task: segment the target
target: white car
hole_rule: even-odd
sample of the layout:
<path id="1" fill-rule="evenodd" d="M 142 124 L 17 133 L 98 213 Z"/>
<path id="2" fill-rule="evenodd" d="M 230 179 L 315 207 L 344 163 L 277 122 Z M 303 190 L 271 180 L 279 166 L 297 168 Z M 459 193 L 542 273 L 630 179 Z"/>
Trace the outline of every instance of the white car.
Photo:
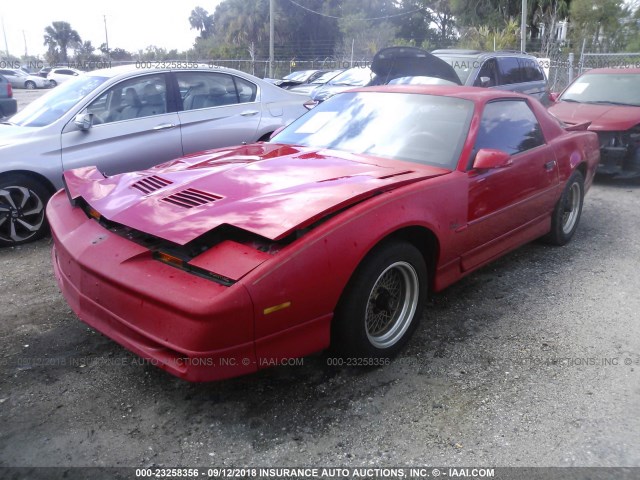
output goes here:
<path id="1" fill-rule="evenodd" d="M 50 84 L 47 79 L 35 75 L 31 75 L 19 69 L 0 69 L 0 75 L 4 76 L 13 88 L 24 88 L 28 89 L 43 88 L 48 88 Z"/>
<path id="2" fill-rule="evenodd" d="M 83 72 L 72 68 L 53 68 L 47 76 L 47 80 L 48 80 L 51 86 L 55 86 L 77 76 L 83 74 Z"/>

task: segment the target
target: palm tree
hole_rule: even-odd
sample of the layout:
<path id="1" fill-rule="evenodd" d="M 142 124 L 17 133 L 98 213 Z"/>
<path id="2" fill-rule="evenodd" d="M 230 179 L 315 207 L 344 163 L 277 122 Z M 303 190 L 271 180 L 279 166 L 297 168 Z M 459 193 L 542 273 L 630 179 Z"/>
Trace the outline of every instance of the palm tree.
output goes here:
<path id="1" fill-rule="evenodd" d="M 68 22 L 60 21 L 54 21 L 51 26 L 45 27 L 44 45 L 48 46 L 50 52 L 59 52 L 62 61 L 68 61 L 67 50 L 70 46 L 72 48 L 75 46 L 81 44 L 81 39 L 77 31 L 71 28 L 71 26 Z"/>
<path id="2" fill-rule="evenodd" d="M 213 27 L 213 15 L 211 15 L 203 8 L 198 6 L 193 9 L 189 18 L 189 22 L 192 29 L 196 29 L 201 32 L 201 37 L 206 38 L 211 35 Z"/>

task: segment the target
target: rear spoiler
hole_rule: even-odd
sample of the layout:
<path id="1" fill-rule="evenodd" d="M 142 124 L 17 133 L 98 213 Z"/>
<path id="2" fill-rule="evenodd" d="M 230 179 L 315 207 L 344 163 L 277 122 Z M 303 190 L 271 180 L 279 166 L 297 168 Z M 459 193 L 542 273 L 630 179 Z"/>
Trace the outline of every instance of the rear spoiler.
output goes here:
<path id="1" fill-rule="evenodd" d="M 587 121 L 585 122 L 573 125 L 569 125 L 564 127 L 566 131 L 584 131 L 588 129 L 592 122 L 591 121 Z"/>

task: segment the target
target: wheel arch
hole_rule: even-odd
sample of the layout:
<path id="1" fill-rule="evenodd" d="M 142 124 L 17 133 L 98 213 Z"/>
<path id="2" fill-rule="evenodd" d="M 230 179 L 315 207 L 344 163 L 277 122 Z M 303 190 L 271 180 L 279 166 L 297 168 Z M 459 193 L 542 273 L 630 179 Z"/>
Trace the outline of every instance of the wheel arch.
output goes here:
<path id="1" fill-rule="evenodd" d="M 0 173 L 0 180 L 12 175 L 22 175 L 28 177 L 41 184 L 46 189 L 50 196 L 56 192 L 56 189 L 50 180 L 49 180 L 44 176 L 38 173 L 32 171 L 24 170 L 13 170 Z"/>

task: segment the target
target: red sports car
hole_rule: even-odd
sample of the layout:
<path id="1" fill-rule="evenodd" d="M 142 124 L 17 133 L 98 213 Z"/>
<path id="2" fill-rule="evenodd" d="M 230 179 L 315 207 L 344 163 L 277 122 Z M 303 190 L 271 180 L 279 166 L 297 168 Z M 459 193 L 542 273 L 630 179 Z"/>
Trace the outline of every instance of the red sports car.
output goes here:
<path id="1" fill-rule="evenodd" d="M 567 244 L 577 229 L 586 189 L 591 185 L 599 158 L 597 135 L 586 131 L 567 131 L 535 99 L 515 93 L 467 87 L 390 86 L 365 88 L 337 95 L 292 123 L 269 142 L 202 152 L 140 172 L 106 177 L 94 168 L 75 169 L 64 174 L 66 188 L 51 199 L 47 212 L 54 238 L 53 265 L 62 293 L 81 320 L 170 373 L 191 381 L 206 381 L 241 375 L 331 347 L 345 357 L 360 359 L 363 365 L 374 365 L 398 352 L 416 328 L 428 291 L 438 291 L 499 256 L 540 236 L 557 245 Z"/>
<path id="2" fill-rule="evenodd" d="M 640 178 L 640 69 L 626 69 L 604 68 L 590 70 L 578 78 L 562 92 L 555 104 L 549 108 L 550 113 L 568 125 L 590 122 L 588 129 L 598 133 L 601 151 L 601 161 L 597 173 L 621 178 Z"/>

